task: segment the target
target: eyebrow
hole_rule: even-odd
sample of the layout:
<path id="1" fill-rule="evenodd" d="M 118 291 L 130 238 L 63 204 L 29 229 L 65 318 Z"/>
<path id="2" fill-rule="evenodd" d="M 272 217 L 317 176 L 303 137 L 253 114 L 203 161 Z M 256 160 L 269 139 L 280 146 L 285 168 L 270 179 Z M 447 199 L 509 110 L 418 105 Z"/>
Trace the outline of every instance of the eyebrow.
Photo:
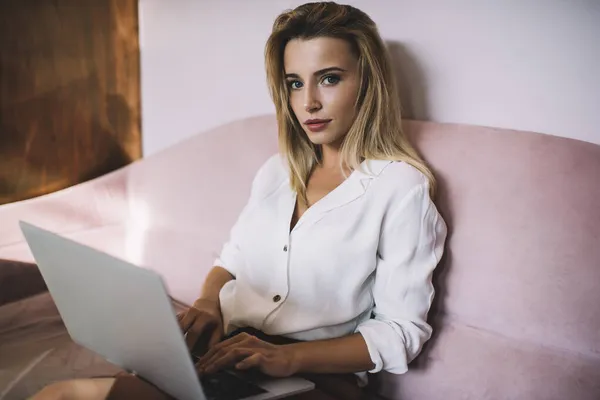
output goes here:
<path id="1" fill-rule="evenodd" d="M 347 71 L 339 67 L 329 67 L 317 71 L 312 74 L 315 76 L 319 76 L 327 73 L 336 71 L 337 72 L 345 72 Z M 294 73 L 290 73 L 285 75 L 286 79 L 293 78 L 300 79 L 299 75 Z"/>

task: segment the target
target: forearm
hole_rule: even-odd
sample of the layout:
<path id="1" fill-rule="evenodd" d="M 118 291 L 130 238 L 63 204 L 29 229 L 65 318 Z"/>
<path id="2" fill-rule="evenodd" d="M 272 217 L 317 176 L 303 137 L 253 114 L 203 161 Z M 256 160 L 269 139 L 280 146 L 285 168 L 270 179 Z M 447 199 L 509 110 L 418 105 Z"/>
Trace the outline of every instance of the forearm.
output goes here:
<path id="1" fill-rule="evenodd" d="M 234 278 L 228 271 L 221 267 L 216 266 L 211 269 L 204 282 L 199 299 L 200 300 L 206 300 L 213 301 L 217 303 L 219 302 L 219 294 L 223 286 L 228 282 L 234 279 Z"/>
<path id="2" fill-rule="evenodd" d="M 297 364 L 296 367 L 298 373 L 351 373 L 371 370 L 374 366 L 371 360 L 365 341 L 360 333 L 356 333 L 345 337 L 333 339 L 298 343 L 287 345 L 294 355 Z"/>

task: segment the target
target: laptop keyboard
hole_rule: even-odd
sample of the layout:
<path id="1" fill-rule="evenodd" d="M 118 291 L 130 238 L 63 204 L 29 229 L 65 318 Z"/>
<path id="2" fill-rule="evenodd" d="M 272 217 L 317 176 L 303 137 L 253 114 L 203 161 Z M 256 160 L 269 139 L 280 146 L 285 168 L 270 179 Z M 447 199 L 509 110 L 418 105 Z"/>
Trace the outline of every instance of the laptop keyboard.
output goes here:
<path id="1" fill-rule="evenodd" d="M 230 373 L 226 371 L 220 371 L 213 374 L 204 375 L 199 378 L 207 400 L 238 400 L 264 393 L 267 391 L 258 386 Z"/>

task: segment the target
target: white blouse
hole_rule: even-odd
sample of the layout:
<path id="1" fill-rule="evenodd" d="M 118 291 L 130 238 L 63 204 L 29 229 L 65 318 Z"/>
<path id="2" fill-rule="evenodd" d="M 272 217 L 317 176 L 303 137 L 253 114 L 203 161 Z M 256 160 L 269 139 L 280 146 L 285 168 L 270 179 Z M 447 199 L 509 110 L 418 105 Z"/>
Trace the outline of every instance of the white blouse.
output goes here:
<path id="1" fill-rule="evenodd" d="M 406 372 L 408 364 L 419 352 L 433 331 L 425 320 L 433 298 L 432 272 L 441 258 L 447 231 L 446 225 L 428 194 L 428 182 L 424 175 L 407 163 L 373 160 L 366 161 L 335 189 L 305 211 L 291 232 L 289 228 L 296 201 L 296 193 L 291 190 L 286 166 L 282 158 L 275 154 L 262 166 L 254 179 L 249 200 L 231 231 L 231 235 L 215 264 L 228 270 L 236 279 L 225 284 L 219 295 L 226 333 L 240 327 L 252 327 L 271 335 L 280 335 L 299 340 L 316 340 L 340 337 L 361 332 L 375 367 L 369 373 L 384 370 L 398 374 Z"/>

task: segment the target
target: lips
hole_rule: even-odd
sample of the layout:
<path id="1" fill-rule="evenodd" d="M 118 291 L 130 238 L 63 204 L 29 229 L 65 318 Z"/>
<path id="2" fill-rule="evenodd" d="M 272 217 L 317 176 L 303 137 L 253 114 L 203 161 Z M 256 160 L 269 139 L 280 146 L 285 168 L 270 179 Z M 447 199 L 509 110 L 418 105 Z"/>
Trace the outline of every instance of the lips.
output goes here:
<path id="1" fill-rule="evenodd" d="M 315 132 L 321 131 L 325 129 L 331 120 L 332 119 L 309 119 L 304 122 L 304 123 L 310 131 Z"/>

